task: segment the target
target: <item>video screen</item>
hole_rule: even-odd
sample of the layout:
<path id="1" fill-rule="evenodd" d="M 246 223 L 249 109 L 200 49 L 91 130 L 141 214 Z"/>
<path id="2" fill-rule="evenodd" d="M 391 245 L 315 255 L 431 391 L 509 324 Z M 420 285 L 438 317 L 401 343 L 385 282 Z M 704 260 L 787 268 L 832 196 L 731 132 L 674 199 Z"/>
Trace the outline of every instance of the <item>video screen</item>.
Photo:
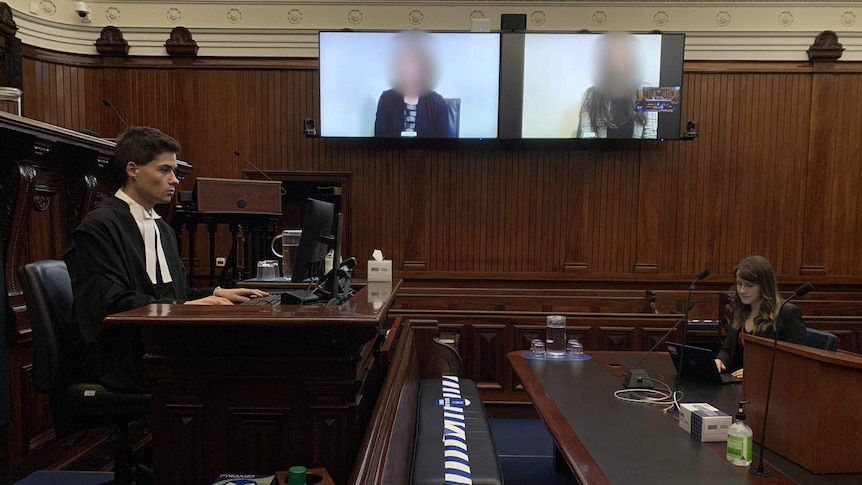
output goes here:
<path id="1" fill-rule="evenodd" d="M 658 34 L 634 34 L 620 33 L 598 34 L 537 34 L 524 34 L 523 98 L 521 136 L 525 138 L 559 139 L 564 138 L 585 138 L 640 139 L 678 138 L 681 96 L 682 58 L 685 41 Z M 661 119 L 667 126 L 660 130 Z"/>
<path id="2" fill-rule="evenodd" d="M 321 103 L 320 134 L 325 137 L 427 138 L 435 139 L 456 138 L 496 138 L 498 123 L 500 40 L 499 34 L 485 33 L 432 33 L 420 31 L 398 32 L 320 32 L 320 95 Z"/>

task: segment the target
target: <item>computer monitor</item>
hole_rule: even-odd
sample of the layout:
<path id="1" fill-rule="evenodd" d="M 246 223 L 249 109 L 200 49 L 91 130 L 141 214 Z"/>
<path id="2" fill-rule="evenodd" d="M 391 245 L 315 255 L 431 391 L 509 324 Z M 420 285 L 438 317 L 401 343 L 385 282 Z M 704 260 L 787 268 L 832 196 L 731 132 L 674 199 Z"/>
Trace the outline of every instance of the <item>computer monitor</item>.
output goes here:
<path id="1" fill-rule="evenodd" d="M 302 232 L 291 281 L 295 283 L 300 283 L 310 278 L 322 278 L 325 273 L 325 259 L 330 247 L 328 241 L 331 234 L 332 225 L 335 214 L 335 204 L 314 199 L 308 199 L 302 225 Z"/>

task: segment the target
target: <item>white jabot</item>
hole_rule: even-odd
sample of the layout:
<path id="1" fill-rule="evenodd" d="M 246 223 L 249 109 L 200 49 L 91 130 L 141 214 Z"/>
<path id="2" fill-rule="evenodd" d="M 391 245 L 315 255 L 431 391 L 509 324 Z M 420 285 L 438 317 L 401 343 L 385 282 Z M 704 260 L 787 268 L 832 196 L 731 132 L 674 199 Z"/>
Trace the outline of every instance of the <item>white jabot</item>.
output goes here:
<path id="1" fill-rule="evenodd" d="M 172 282 L 172 277 L 166 259 L 159 230 L 155 220 L 162 218 L 153 210 L 148 211 L 120 189 L 114 194 L 117 198 L 125 202 L 129 205 L 130 211 L 139 228 L 145 245 L 146 267 L 147 272 L 152 284 L 158 284 L 156 265 L 159 265 L 163 283 L 167 283 Z"/>

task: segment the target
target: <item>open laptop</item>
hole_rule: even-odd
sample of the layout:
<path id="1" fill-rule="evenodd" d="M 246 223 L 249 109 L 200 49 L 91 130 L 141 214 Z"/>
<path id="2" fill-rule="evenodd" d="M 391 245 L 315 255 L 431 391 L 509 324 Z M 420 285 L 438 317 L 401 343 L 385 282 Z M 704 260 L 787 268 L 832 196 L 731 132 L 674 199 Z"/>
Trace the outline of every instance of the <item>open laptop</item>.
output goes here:
<path id="1" fill-rule="evenodd" d="M 720 373 L 717 369 L 712 352 L 712 350 L 686 345 L 683 352 L 684 361 L 681 368 L 681 376 L 707 381 L 711 383 L 720 385 L 742 383 L 741 379 L 735 377 L 727 373 Z M 683 347 L 680 343 L 667 342 L 667 347 L 675 368 L 679 370 L 679 355 Z"/>

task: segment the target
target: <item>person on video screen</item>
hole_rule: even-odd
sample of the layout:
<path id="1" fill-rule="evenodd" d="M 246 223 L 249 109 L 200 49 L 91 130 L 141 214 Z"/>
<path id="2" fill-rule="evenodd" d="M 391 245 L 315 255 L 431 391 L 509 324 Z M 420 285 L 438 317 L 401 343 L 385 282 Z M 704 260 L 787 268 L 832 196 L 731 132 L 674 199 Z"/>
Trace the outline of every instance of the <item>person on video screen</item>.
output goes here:
<path id="1" fill-rule="evenodd" d="M 577 138 L 656 138 L 658 119 L 657 112 L 640 112 L 636 110 L 636 98 L 638 90 L 644 85 L 639 66 L 639 48 L 637 39 L 633 35 L 623 34 L 609 34 L 601 36 L 597 42 L 597 52 L 594 85 L 588 89 L 584 95 L 579 114 Z"/>
<path id="2" fill-rule="evenodd" d="M 374 136 L 379 137 L 390 137 L 455 138 L 455 128 L 450 119 L 448 104 L 442 96 L 433 90 L 437 83 L 438 69 L 432 46 L 433 39 L 429 34 L 415 31 L 398 33 L 395 37 L 390 77 L 392 88 L 382 93 L 379 98 L 376 114 Z"/>

